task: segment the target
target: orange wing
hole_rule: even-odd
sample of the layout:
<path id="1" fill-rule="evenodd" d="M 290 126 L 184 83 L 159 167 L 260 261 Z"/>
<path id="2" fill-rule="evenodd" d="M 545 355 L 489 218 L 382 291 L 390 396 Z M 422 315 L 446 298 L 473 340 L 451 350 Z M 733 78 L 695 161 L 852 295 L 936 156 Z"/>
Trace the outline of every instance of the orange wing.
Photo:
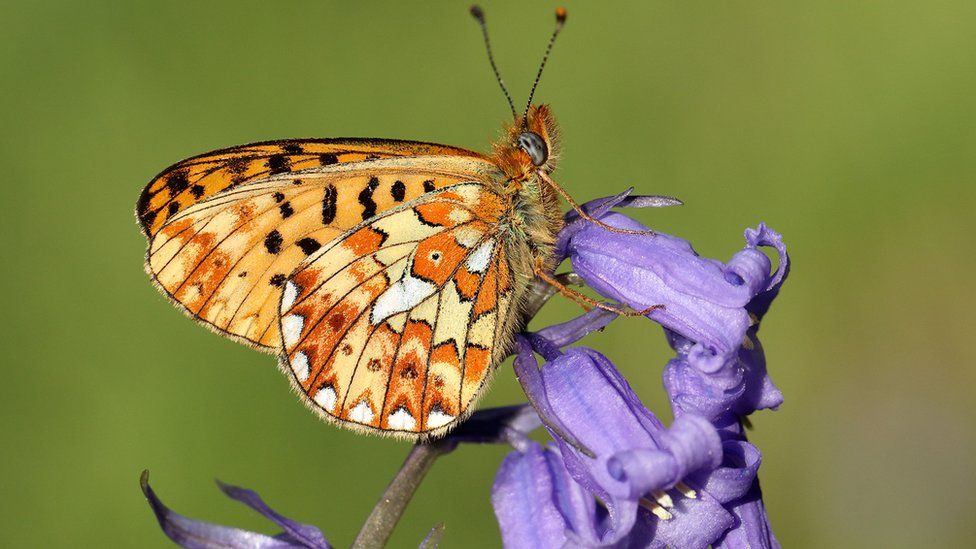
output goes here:
<path id="1" fill-rule="evenodd" d="M 269 351 L 278 346 L 277 307 L 284 280 L 304 259 L 354 225 L 430 191 L 462 181 L 486 181 L 498 176 L 494 165 L 480 156 L 450 147 L 406 142 L 332 142 L 293 142 L 247 146 L 184 161 L 154 180 L 143 193 L 138 212 L 150 242 L 145 266 L 159 287 L 193 318 L 230 337 Z M 269 150 L 280 151 L 290 147 L 286 160 L 293 169 L 314 162 L 317 167 L 268 175 L 268 164 L 278 166 L 281 161 L 270 161 Z M 247 180 L 233 180 L 234 165 L 249 165 Z M 334 155 L 345 160 L 322 166 L 322 155 Z M 179 173 L 186 175 L 187 184 L 169 185 Z M 418 156 L 401 156 L 411 151 L 450 153 Z M 157 211 L 167 212 L 164 220 L 152 215 Z M 386 150 L 379 149 L 377 143 L 389 143 Z M 303 157 L 296 147 L 308 152 Z M 338 152 L 320 153 L 325 148 Z M 364 155 L 377 156 L 366 161 Z"/>
<path id="2" fill-rule="evenodd" d="M 515 306 L 520 292 L 510 266 L 507 244 L 498 232 L 499 220 L 507 212 L 504 200 L 481 183 L 462 183 L 428 194 L 359 225 L 313 255 L 289 278 L 282 296 L 280 319 L 283 347 L 280 363 L 313 411 L 344 426 L 387 433 L 406 438 L 441 435 L 467 415 L 494 365 L 503 357 L 515 327 Z"/>
<path id="3" fill-rule="evenodd" d="M 445 145 L 408 141 L 373 139 L 339 139 L 299 139 L 261 142 L 213 151 L 184 160 L 168 168 L 154 178 L 144 189 L 137 204 L 136 214 L 147 237 L 155 235 L 167 220 L 189 206 L 230 188 L 250 184 L 270 176 L 309 169 L 322 169 L 332 165 L 394 157 L 415 156 L 458 156 L 484 160 L 479 153 Z"/>

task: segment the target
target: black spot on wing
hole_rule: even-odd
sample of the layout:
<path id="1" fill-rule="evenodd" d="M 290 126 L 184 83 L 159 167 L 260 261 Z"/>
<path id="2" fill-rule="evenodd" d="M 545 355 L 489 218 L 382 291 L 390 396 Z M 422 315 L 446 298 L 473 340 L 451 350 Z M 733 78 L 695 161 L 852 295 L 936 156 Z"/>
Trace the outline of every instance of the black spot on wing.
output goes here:
<path id="1" fill-rule="evenodd" d="M 175 196 L 184 190 L 189 186 L 189 182 L 186 170 L 179 170 L 174 172 L 167 177 L 166 187 L 171 198 Z"/>
<path id="2" fill-rule="evenodd" d="M 140 218 L 144 226 L 148 228 L 154 221 L 157 214 L 155 211 L 145 211 L 141 213 Z"/>
<path id="3" fill-rule="evenodd" d="M 423 182 L 423 186 L 424 192 L 431 192 L 435 190 L 434 180 L 426 180 L 424 181 Z"/>
<path id="4" fill-rule="evenodd" d="M 276 230 L 274 230 L 266 236 L 264 243 L 268 252 L 272 254 L 278 254 L 281 250 L 281 246 L 283 242 L 282 235 Z"/>
<path id="5" fill-rule="evenodd" d="M 401 202 L 405 199 L 406 187 L 402 181 L 398 180 L 394 182 L 391 188 L 391 196 L 394 201 Z"/>
<path id="6" fill-rule="evenodd" d="M 299 240 L 296 243 L 305 255 L 310 255 L 316 251 L 321 248 L 321 244 L 315 239 L 306 237 Z"/>
<path id="7" fill-rule="evenodd" d="M 192 195 L 193 195 L 195 199 L 200 199 L 203 195 L 205 191 L 204 187 L 198 184 L 191 186 L 190 191 Z"/>
<path id="8" fill-rule="evenodd" d="M 333 184 L 329 184 L 325 189 L 322 204 L 322 220 L 324 225 L 330 225 L 335 219 L 337 211 L 337 189 Z"/>
<path id="9" fill-rule="evenodd" d="M 231 179 L 233 183 L 240 183 L 246 178 L 245 176 L 249 163 L 249 158 L 238 156 L 240 157 L 235 157 L 228 160 L 225 166 L 227 171 L 232 175 Z"/>
<path id="10" fill-rule="evenodd" d="M 274 275 L 270 278 L 269 285 L 276 287 L 281 287 L 284 283 L 287 277 L 283 274 L 279 273 Z"/>
<path id="11" fill-rule="evenodd" d="M 283 193 L 279 192 L 275 192 L 272 196 L 276 203 L 280 203 L 284 200 L 285 196 Z"/>
<path id="12" fill-rule="evenodd" d="M 372 218 L 376 215 L 377 205 L 373 198 L 373 194 L 379 185 L 379 180 L 376 176 L 371 176 L 367 185 L 358 195 L 358 199 L 361 205 L 362 204 L 364 209 L 362 215 L 362 219 L 365 220 Z"/>
<path id="13" fill-rule="evenodd" d="M 279 208 L 282 219 L 286 219 L 291 216 L 294 212 L 290 202 L 285 202 L 281 204 L 280 203 Z"/>
<path id="14" fill-rule="evenodd" d="M 282 147 L 283 152 L 290 154 L 300 154 L 304 153 L 304 150 L 300 144 L 296 143 L 288 143 Z"/>
<path id="15" fill-rule="evenodd" d="M 266 164 L 271 175 L 289 172 L 290 168 L 288 157 L 282 154 L 276 154 L 269 157 Z"/>
<path id="16" fill-rule="evenodd" d="M 319 155 L 319 160 L 322 165 L 332 165 L 338 163 L 338 158 L 336 154 L 328 153 L 324 153 Z"/>
<path id="17" fill-rule="evenodd" d="M 174 201 L 169 203 L 168 209 L 167 218 L 168 219 L 174 215 L 179 211 L 180 207 L 179 202 Z"/>

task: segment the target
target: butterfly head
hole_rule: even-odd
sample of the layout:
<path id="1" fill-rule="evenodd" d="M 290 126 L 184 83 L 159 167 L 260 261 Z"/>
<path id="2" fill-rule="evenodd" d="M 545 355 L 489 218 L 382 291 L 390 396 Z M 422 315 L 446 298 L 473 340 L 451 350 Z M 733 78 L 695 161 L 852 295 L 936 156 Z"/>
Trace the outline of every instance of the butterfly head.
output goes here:
<path id="1" fill-rule="evenodd" d="M 514 121 L 508 129 L 508 143 L 502 144 L 497 151 L 498 156 L 506 160 L 505 164 L 520 164 L 524 169 L 519 171 L 530 173 L 536 170 L 551 172 L 554 168 L 557 130 L 549 108 L 545 105 L 532 105 L 534 94 L 554 43 L 566 20 L 567 12 L 561 7 L 556 9 L 556 25 L 549 41 L 534 81 L 522 116 L 517 115 L 511 96 L 501 77 L 493 57 L 487 30 L 487 26 L 483 10 L 476 5 L 471 7 L 470 12 L 479 24 L 482 30 L 489 61 L 511 110 Z"/>
<path id="2" fill-rule="evenodd" d="M 512 139 L 512 146 L 521 158 L 521 164 L 527 164 L 525 168 L 534 169 L 540 169 L 550 172 L 555 168 L 555 161 L 558 156 L 558 129 L 548 105 L 536 105 L 529 108 L 525 116 L 517 123 L 512 126 L 509 135 Z"/>

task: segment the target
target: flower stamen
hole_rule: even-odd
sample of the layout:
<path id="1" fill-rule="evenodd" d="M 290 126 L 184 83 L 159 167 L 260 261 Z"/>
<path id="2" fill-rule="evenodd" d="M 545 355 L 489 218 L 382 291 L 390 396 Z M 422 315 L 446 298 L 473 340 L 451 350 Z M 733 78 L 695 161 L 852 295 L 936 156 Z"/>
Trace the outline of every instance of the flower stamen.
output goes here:
<path id="1" fill-rule="evenodd" d="M 655 490 L 651 492 L 651 493 L 654 498 L 662 507 L 666 508 L 670 508 L 674 507 L 673 501 L 669 495 L 663 490 Z"/>
<path id="2" fill-rule="evenodd" d="M 684 496 L 690 499 L 697 499 L 697 492 L 686 484 L 679 481 L 674 488 L 678 490 Z"/>
<path id="3" fill-rule="evenodd" d="M 648 510 L 662 520 L 669 520 L 674 517 L 671 513 L 664 509 L 661 505 L 646 498 L 640 498 L 638 502 L 640 506 Z"/>

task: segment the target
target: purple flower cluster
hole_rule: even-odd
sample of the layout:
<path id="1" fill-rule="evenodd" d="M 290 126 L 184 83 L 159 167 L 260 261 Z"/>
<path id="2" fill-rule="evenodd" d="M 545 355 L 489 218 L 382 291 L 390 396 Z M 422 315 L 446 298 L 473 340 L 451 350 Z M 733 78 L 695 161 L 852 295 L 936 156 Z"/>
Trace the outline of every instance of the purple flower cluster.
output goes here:
<path id="1" fill-rule="evenodd" d="M 778 407 L 783 397 L 767 375 L 764 354 L 756 336 L 760 321 L 788 274 L 789 260 L 780 236 L 763 225 L 745 232 L 746 246 L 726 263 L 700 257 L 685 240 L 672 236 L 612 233 L 570 213 L 558 249 L 588 285 L 602 295 L 636 310 L 663 303 L 647 317 L 661 325 L 676 355 L 664 369 L 664 382 L 675 420 L 668 428 L 647 409 L 607 357 L 591 349 L 567 346 L 613 319 L 607 312 L 595 311 L 571 322 L 520 337 L 515 367 L 519 380 L 556 442 L 545 446 L 531 441 L 507 456 L 497 474 L 492 498 L 506 547 L 610 546 L 615 547 L 779 547 L 767 520 L 757 480 L 761 452 L 746 440 L 742 419 L 756 410 Z M 607 224 L 626 229 L 647 229 L 628 217 L 609 211 L 612 207 L 654 205 L 624 194 L 588 204 L 590 213 Z M 761 247 L 771 247 L 779 255 L 776 272 Z M 534 354 L 544 359 L 541 369 Z"/>
<path id="2" fill-rule="evenodd" d="M 439 443 L 445 454 L 461 443 L 505 443 L 514 448 L 498 469 L 491 498 L 506 547 L 725 548 L 779 548 L 768 522 L 757 477 L 761 454 L 747 439 L 743 427 L 745 417 L 757 410 L 778 407 L 784 399 L 767 374 L 764 352 L 757 338 L 760 322 L 788 274 L 789 260 L 780 235 L 763 225 L 745 232 L 746 246 L 725 263 L 699 256 L 685 240 L 665 234 L 634 234 L 647 228 L 611 208 L 667 206 L 678 202 L 660 197 L 633 197 L 627 192 L 585 205 L 587 213 L 609 225 L 635 232 L 612 232 L 571 212 L 556 248 L 560 259 L 569 259 L 576 274 L 600 295 L 637 311 L 664 304 L 647 316 L 662 327 L 675 356 L 663 369 L 663 382 L 675 419 L 669 427 L 647 409 L 609 359 L 591 348 L 568 347 L 590 332 L 606 327 L 616 314 L 598 308 L 568 322 L 516 337 L 514 370 L 531 404 L 479 411 Z M 184 547 L 299 547 L 322 549 L 331 547 L 317 528 L 290 520 L 270 509 L 253 491 L 220 484 L 225 494 L 252 507 L 284 530 L 275 537 L 181 517 L 162 504 L 143 476 L 143 490 L 165 534 Z M 544 446 L 526 435 L 543 424 L 554 441 Z M 420 547 L 435 547 L 441 531 L 436 527 Z M 776 271 L 762 248 L 771 248 L 778 256 Z"/>

